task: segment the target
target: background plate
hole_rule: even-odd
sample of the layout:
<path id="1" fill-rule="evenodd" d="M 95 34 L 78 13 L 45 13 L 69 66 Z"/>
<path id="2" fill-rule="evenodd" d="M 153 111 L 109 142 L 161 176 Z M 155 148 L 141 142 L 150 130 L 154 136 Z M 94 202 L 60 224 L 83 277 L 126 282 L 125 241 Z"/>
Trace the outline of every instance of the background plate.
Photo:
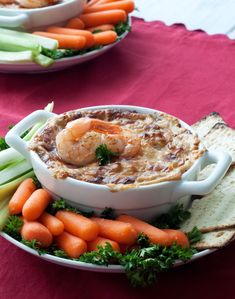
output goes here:
<path id="1" fill-rule="evenodd" d="M 0 72 L 3 73 L 45 73 L 57 71 L 88 61 L 97 57 L 103 54 L 115 46 L 128 35 L 128 31 L 124 32 L 115 43 L 105 46 L 99 50 L 95 50 L 85 54 L 60 59 L 56 60 L 55 61 L 53 65 L 45 68 L 38 65 L 39 64 L 29 62 L 25 63 L 0 63 Z M 131 25 L 130 18 L 129 19 L 129 25 Z"/>
<path id="2" fill-rule="evenodd" d="M 33 249 L 30 248 L 16 240 L 11 237 L 5 233 L 1 232 L 0 235 L 4 238 L 10 242 L 23 250 L 28 252 L 40 258 L 45 260 L 59 265 L 77 269 L 96 272 L 115 273 L 123 273 L 125 272 L 122 266 L 116 265 L 111 265 L 107 267 L 105 266 L 101 266 L 87 263 L 71 260 L 57 257 L 49 254 L 39 255 L 38 252 Z M 186 263 L 188 263 L 203 257 L 215 251 L 214 249 L 207 249 L 195 254 L 194 255 L 191 260 Z M 185 263 L 181 261 L 177 261 L 174 265 L 174 267 L 180 266 L 185 264 Z"/>

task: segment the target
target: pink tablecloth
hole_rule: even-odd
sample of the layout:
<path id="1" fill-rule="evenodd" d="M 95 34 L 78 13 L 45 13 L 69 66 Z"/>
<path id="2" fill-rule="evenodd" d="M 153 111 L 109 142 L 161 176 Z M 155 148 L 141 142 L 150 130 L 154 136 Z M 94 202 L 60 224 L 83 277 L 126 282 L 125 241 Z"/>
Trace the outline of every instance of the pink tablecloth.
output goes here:
<path id="1" fill-rule="evenodd" d="M 157 22 L 145 23 L 140 20 L 133 20 L 133 31 L 122 43 L 100 58 L 62 72 L 39 75 L 0 75 L 0 133 L 4 135 L 8 124 L 15 123 L 30 112 L 43 107 L 52 99 L 55 103 L 55 112 L 59 113 L 63 111 L 86 106 L 104 104 L 125 104 L 140 105 L 154 108 L 165 111 L 179 117 L 190 124 L 212 111 L 216 111 L 220 113 L 228 124 L 235 127 L 234 99 L 235 95 L 235 43 L 222 36 L 208 36 L 201 32 L 189 32 L 180 26 L 167 27 Z M 235 273 L 234 243 L 200 260 L 160 275 L 157 283 L 150 288 L 144 290 L 134 289 L 129 285 L 124 275 L 94 273 L 65 268 L 43 261 L 24 252 L 0 238 L 0 298 L 4 299 L 85 298 L 159 298 L 233 298 Z"/>

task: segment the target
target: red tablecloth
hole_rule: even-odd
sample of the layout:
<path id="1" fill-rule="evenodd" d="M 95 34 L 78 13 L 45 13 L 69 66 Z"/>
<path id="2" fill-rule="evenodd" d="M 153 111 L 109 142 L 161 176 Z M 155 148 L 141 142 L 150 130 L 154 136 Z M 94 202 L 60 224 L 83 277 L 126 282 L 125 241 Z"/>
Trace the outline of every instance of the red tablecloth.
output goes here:
<path id="1" fill-rule="evenodd" d="M 101 57 L 79 66 L 61 72 L 38 75 L 0 75 L 0 133 L 4 135 L 8 124 L 15 123 L 30 112 L 43 107 L 52 99 L 55 103 L 55 112 L 59 113 L 63 111 L 86 106 L 104 104 L 130 104 L 151 107 L 170 113 L 182 119 L 190 124 L 212 111 L 218 111 L 229 125 L 235 127 L 234 107 L 235 87 L 234 81 L 235 75 L 235 43 L 222 36 L 209 36 L 201 32 L 187 32 L 183 26 L 168 27 L 158 22 L 146 23 L 140 20 L 134 20 L 132 33 L 119 45 Z M 142 290 L 130 287 L 124 275 L 95 273 L 82 271 L 61 267 L 41 260 L 22 251 L 0 238 L 0 299 L 85 298 L 168 298 L 232 298 L 234 290 L 235 268 L 235 261 L 234 257 L 235 243 L 195 262 L 159 275 L 158 282 L 150 288 Z"/>

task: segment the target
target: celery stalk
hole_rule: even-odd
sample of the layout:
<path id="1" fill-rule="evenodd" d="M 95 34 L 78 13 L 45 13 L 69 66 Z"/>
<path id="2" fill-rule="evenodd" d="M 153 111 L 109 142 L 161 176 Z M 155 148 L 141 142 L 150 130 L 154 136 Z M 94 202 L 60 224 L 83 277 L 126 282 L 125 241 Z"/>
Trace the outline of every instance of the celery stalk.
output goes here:
<path id="1" fill-rule="evenodd" d="M 8 199 L 5 204 L 0 211 L 0 232 L 3 229 L 8 219 L 9 215 L 8 203 L 9 199 Z"/>
<path id="2" fill-rule="evenodd" d="M 0 203 L 0 210 L 2 210 L 5 205 L 8 204 L 9 201 L 11 197 L 7 197 L 2 201 Z"/>
<path id="3" fill-rule="evenodd" d="M 58 41 L 53 39 L 36 35 L 24 32 L 21 32 L 13 30 L 2 28 L 0 28 L 0 33 L 10 35 L 16 37 L 24 37 L 33 41 L 34 41 L 43 47 L 50 50 L 56 50 L 58 47 Z"/>
<path id="4" fill-rule="evenodd" d="M 26 51 L 14 52 L 0 51 L 0 63 L 9 63 L 26 62 L 32 62 L 33 60 L 33 52 L 31 51 Z"/>
<path id="5" fill-rule="evenodd" d="M 8 148 L 0 152 L 0 169 L 5 168 L 5 166 L 6 166 L 17 161 L 21 161 L 25 158 L 22 155 L 12 148 Z"/>
<path id="6" fill-rule="evenodd" d="M 32 177 L 33 177 L 34 173 L 33 171 L 30 171 L 25 174 L 17 178 L 10 182 L 0 186 L 0 202 L 6 198 L 7 196 L 11 196 L 15 191 L 18 186 L 19 186 L 21 182 L 27 178 Z"/>
<path id="7" fill-rule="evenodd" d="M 22 155 L 12 148 L 9 148 L 0 152 L 0 170 L 1 170 L 9 166 L 9 164 L 16 163 L 14 162 L 19 162 L 25 159 Z M 32 137 L 38 130 L 43 124 L 44 123 L 36 123 L 31 129 L 27 135 L 23 138 L 25 141 L 29 141 Z M 54 103 L 52 102 L 50 103 L 43 109 L 49 112 L 53 111 L 54 105 Z"/>
<path id="8" fill-rule="evenodd" d="M 46 67 L 47 67 L 53 64 L 54 62 L 54 60 L 42 54 L 37 54 L 39 55 L 34 56 L 34 62 L 35 62 L 41 66 Z"/>
<path id="9" fill-rule="evenodd" d="M 0 34 L 0 50 L 14 52 L 21 51 L 30 50 L 36 55 L 40 54 L 41 50 L 41 46 L 36 42 L 31 40 L 24 37 L 17 37 L 5 34 Z"/>
<path id="10" fill-rule="evenodd" d="M 22 138 L 27 141 L 29 141 L 33 136 L 40 128 L 43 124 L 44 123 L 38 123 L 34 125 L 27 135 L 24 136 L 26 137 Z M 44 109 L 45 111 L 52 112 L 54 108 L 54 102 L 52 102 L 48 104 Z"/>
<path id="11" fill-rule="evenodd" d="M 17 177 L 23 173 L 25 173 L 32 169 L 32 167 L 30 163 L 25 160 L 24 160 L 20 162 L 16 162 L 7 167 L 1 171 L 0 172 L 0 185 L 1 185 Z"/>

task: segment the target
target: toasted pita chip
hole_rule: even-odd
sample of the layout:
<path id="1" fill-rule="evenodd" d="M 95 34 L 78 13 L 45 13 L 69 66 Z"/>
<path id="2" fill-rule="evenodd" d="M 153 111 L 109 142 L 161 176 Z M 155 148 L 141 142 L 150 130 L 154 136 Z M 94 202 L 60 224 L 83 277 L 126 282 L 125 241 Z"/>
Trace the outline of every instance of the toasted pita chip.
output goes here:
<path id="1" fill-rule="evenodd" d="M 231 128 L 225 124 L 221 123 L 216 123 L 213 127 L 204 137 L 202 140 L 206 148 L 210 149 L 211 150 L 222 150 L 227 152 L 232 156 L 233 164 L 235 163 L 235 130 Z"/>
<path id="2" fill-rule="evenodd" d="M 215 124 L 220 123 L 224 123 L 225 125 L 225 122 L 218 112 L 212 112 L 194 124 L 192 127 L 197 133 L 201 140 L 209 131 L 210 131 Z"/>
<path id="3" fill-rule="evenodd" d="M 200 199 L 195 199 L 192 203 L 190 210 L 192 216 L 186 222 L 182 224 L 181 229 L 186 232 L 188 232 L 192 230 L 195 225 L 201 232 L 208 232 L 217 230 L 221 230 L 226 228 L 235 227 L 235 168 L 233 167 L 226 175 L 220 184 L 209 194 Z"/>
<path id="4" fill-rule="evenodd" d="M 202 236 L 202 240 L 193 245 L 193 247 L 199 250 L 208 249 L 213 249 L 220 248 L 225 246 L 232 241 L 235 236 L 235 228 L 232 229 L 224 230 L 213 232 L 204 233 Z"/>

